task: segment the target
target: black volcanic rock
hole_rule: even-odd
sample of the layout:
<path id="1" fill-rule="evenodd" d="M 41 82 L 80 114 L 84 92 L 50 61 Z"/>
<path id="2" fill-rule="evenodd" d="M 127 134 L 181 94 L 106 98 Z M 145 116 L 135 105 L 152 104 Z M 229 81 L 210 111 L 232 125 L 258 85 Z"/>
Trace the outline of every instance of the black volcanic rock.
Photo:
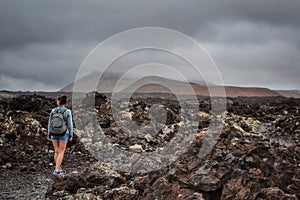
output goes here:
<path id="1" fill-rule="evenodd" d="M 1 199 L 12 197 L 12 192 L 7 193 L 13 176 L 21 181 L 13 181 L 13 188 L 19 187 L 28 194 L 30 190 L 43 184 L 49 184 L 46 196 L 50 199 L 217 199 L 299 199 L 300 183 L 300 148 L 299 144 L 300 138 L 300 100 L 291 98 L 228 98 L 228 109 L 223 120 L 223 129 L 217 143 L 209 154 L 204 157 L 199 157 L 200 149 L 203 144 L 212 117 L 210 111 L 210 100 L 206 98 L 199 98 L 199 104 L 200 114 L 188 109 L 184 111 L 198 116 L 199 123 L 197 132 L 193 133 L 193 140 L 190 147 L 170 165 L 159 170 L 151 172 L 136 174 L 128 172 L 117 171 L 103 163 L 97 162 L 89 153 L 82 142 L 88 139 L 84 130 L 77 130 L 80 140 L 77 144 L 67 148 L 63 165 L 70 173 L 52 178 L 50 183 L 34 181 L 31 185 L 24 181 L 24 176 L 31 175 L 38 176 L 47 174 L 50 179 L 53 168 L 53 146 L 46 138 L 46 132 L 48 115 L 56 99 L 35 95 L 26 95 L 8 99 L 2 98 L 0 102 L 0 163 L 1 183 L 0 195 Z M 80 109 L 86 109 L 90 98 L 97 98 L 95 107 L 100 126 L 110 142 L 128 151 L 145 152 L 153 152 L 167 144 L 176 134 L 181 121 L 180 115 L 182 111 L 178 101 L 146 96 L 135 97 L 131 99 L 129 103 L 120 102 L 120 106 L 128 106 L 128 110 L 117 114 L 122 115 L 125 120 L 119 118 L 121 127 L 117 127 L 117 121 L 113 118 L 110 99 L 104 95 L 99 94 L 88 97 Z M 167 120 L 163 127 L 154 134 L 148 129 L 151 116 L 148 109 L 155 104 L 160 104 L 162 109 L 166 110 Z M 126 126 L 126 120 L 133 120 L 144 128 L 145 133 L 152 133 L 138 138 L 129 134 L 130 129 Z M 91 127 L 83 118 L 81 122 L 87 129 Z"/>
<path id="2" fill-rule="evenodd" d="M 14 110 L 19 110 L 33 112 L 45 111 L 47 112 L 51 111 L 52 108 L 56 106 L 56 102 L 51 99 L 45 97 L 40 95 L 34 95 L 22 95 L 17 97 L 13 97 L 10 102 L 9 105 L 9 109 Z"/>

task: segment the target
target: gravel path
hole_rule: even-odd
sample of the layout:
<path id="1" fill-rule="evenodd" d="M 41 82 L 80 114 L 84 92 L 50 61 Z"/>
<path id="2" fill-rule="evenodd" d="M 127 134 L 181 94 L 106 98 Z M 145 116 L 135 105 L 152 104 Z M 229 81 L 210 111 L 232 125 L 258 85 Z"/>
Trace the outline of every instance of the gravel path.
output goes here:
<path id="1" fill-rule="evenodd" d="M 52 183 L 51 175 L 46 176 L 40 173 L 21 174 L 15 175 L 17 174 L 11 174 L 7 173 L 9 174 L 1 174 L 0 181 L 0 199 L 20 199 L 18 200 L 25 199 L 39 199 L 44 198 L 47 188 L 50 183 Z"/>

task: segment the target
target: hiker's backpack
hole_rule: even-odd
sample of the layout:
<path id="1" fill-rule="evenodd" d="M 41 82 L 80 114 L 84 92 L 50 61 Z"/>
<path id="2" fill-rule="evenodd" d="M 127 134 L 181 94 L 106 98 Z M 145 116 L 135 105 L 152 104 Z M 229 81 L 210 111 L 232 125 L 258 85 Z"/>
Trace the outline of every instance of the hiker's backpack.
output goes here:
<path id="1" fill-rule="evenodd" d="M 63 116 L 64 112 L 68 109 L 65 108 L 62 110 L 61 111 L 56 108 L 51 121 L 50 124 L 50 131 L 51 135 L 57 136 L 61 136 L 65 135 L 65 134 L 67 130 L 67 126 Z"/>

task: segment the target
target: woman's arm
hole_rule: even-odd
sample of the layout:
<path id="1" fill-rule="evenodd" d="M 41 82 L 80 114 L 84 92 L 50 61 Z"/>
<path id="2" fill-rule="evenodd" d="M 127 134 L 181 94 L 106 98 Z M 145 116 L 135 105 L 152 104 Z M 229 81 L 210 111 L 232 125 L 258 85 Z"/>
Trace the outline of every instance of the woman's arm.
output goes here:
<path id="1" fill-rule="evenodd" d="M 67 110 L 69 111 L 68 114 L 68 119 L 67 117 L 68 123 L 67 121 L 68 128 L 67 126 L 68 130 L 68 131 L 70 135 L 70 137 L 73 137 L 73 127 L 72 114 L 71 110 Z"/>
<path id="2" fill-rule="evenodd" d="M 50 113 L 49 119 L 48 122 L 48 137 L 50 137 L 50 127 L 53 116 L 53 108 Z"/>

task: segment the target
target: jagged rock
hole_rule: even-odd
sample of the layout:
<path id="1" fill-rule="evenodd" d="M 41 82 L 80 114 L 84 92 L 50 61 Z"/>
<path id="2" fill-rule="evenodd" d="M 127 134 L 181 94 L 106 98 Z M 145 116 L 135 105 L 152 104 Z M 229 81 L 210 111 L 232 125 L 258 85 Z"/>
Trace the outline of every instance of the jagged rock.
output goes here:
<path id="1" fill-rule="evenodd" d="M 6 163 L 5 167 L 6 165 L 6 168 L 10 169 L 12 166 L 12 164 L 10 163 Z"/>
<path id="2" fill-rule="evenodd" d="M 159 178 L 155 181 L 151 187 L 147 188 L 146 188 L 144 193 L 146 194 L 143 199 L 147 200 L 158 199 L 197 199 L 202 200 L 203 198 L 202 194 L 189 189 L 183 188 L 178 184 L 169 182 L 168 177 L 164 176 Z"/>
<path id="3" fill-rule="evenodd" d="M 60 191 L 64 191 L 68 192 L 72 194 L 76 193 L 80 188 L 92 188 L 98 186 L 102 186 L 106 188 L 113 188 L 125 183 L 125 178 L 116 172 L 111 169 L 100 163 L 96 163 L 91 166 L 83 172 L 79 173 L 71 173 L 54 177 L 54 182 L 49 188 L 47 192 L 48 196 L 57 196 L 56 193 Z"/>
<path id="4" fill-rule="evenodd" d="M 30 112 L 51 111 L 52 108 L 56 106 L 55 101 L 51 100 L 50 99 L 40 95 L 34 95 L 22 95 L 21 96 L 13 97 L 9 103 L 9 108 L 7 109 L 16 110 L 28 111 Z"/>
<path id="5" fill-rule="evenodd" d="M 86 180 L 85 184 L 87 187 L 91 187 L 100 185 L 104 185 L 113 188 L 125 182 L 124 178 L 119 175 L 111 174 L 107 174 L 102 172 L 96 171 L 89 171 L 89 172 L 84 174 L 85 180 Z"/>
<path id="6" fill-rule="evenodd" d="M 277 187 L 271 187 L 269 188 L 264 188 L 259 192 L 255 195 L 253 199 L 258 200 L 280 200 L 285 199 L 294 200 L 298 200 L 297 196 L 293 195 L 286 194 L 281 190 Z"/>
<path id="7" fill-rule="evenodd" d="M 147 142 L 153 142 L 153 137 L 149 134 L 145 135 L 144 139 L 145 138 Z"/>
<path id="8" fill-rule="evenodd" d="M 200 113 L 199 111 L 199 116 L 201 121 L 209 121 L 210 119 L 210 115 L 202 111 Z"/>
<path id="9" fill-rule="evenodd" d="M 137 153 L 139 152 L 143 152 L 143 149 L 142 145 L 137 144 L 129 146 L 129 151 Z"/>
<path id="10" fill-rule="evenodd" d="M 237 178 L 229 180 L 225 185 L 222 192 L 222 196 L 221 199 L 246 199 L 246 198 L 250 193 L 251 192 L 250 189 L 245 187 L 242 183 L 243 177 L 237 177 Z"/>
<path id="11" fill-rule="evenodd" d="M 50 187 L 53 192 L 53 195 L 56 196 L 59 191 L 66 191 L 70 193 L 74 193 L 80 188 L 84 187 L 85 185 L 85 178 L 81 176 L 78 174 L 71 174 L 69 175 L 64 175 L 56 177 L 55 176 L 54 182 Z"/>
<path id="12" fill-rule="evenodd" d="M 124 200 L 132 200 L 139 199 L 139 194 L 137 190 L 128 188 L 127 186 L 122 186 L 122 187 L 111 189 L 113 190 L 109 190 L 105 191 L 103 195 L 102 195 L 104 199 Z"/>
<path id="13" fill-rule="evenodd" d="M 91 193 L 80 193 L 78 194 L 65 196 L 60 199 L 63 200 L 101 200 L 103 199 L 99 196 L 95 195 Z"/>
<path id="14" fill-rule="evenodd" d="M 292 194 L 294 194 L 298 196 L 299 198 L 300 196 L 300 171 L 298 168 L 298 170 L 294 176 L 293 176 L 291 180 L 291 184 L 287 187 L 287 190 Z"/>
<path id="15" fill-rule="evenodd" d="M 82 101 L 82 105 L 86 108 L 93 108 L 95 106 L 99 106 L 106 103 L 107 101 L 107 97 L 103 94 L 96 92 L 89 92 L 91 93 L 87 93 L 85 97 Z M 92 104 L 93 103 L 95 104 Z"/>
<path id="16" fill-rule="evenodd" d="M 294 150 L 295 154 L 295 158 L 298 160 L 300 160 L 300 147 L 295 147 Z"/>
<path id="17" fill-rule="evenodd" d="M 198 188 L 204 191 L 210 191 L 218 189 L 220 186 L 220 179 L 219 179 L 215 176 L 211 174 L 211 166 L 206 163 L 205 164 L 201 166 L 192 174 L 191 175 L 189 179 L 189 184 L 190 182 L 193 186 Z"/>

